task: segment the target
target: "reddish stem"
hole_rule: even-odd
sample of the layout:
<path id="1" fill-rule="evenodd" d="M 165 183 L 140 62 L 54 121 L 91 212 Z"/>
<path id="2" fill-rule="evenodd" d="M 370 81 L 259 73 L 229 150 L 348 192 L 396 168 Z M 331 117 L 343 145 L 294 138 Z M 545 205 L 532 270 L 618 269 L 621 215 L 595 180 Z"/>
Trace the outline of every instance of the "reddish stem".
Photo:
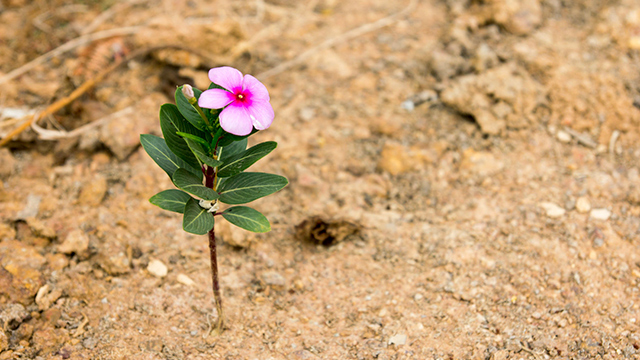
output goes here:
<path id="1" fill-rule="evenodd" d="M 216 328 L 217 331 L 221 332 L 223 329 L 223 320 L 222 301 L 220 293 L 218 274 L 216 246 L 215 229 L 211 229 L 209 232 L 209 243 L 210 255 L 212 278 L 212 285 L 216 307 L 218 314 L 218 322 Z"/>

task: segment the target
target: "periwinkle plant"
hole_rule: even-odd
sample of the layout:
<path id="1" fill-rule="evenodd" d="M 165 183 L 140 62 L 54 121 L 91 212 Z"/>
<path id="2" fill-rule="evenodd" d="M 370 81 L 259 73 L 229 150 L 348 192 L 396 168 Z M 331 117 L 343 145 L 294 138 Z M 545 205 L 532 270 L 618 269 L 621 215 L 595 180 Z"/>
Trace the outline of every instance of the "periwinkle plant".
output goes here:
<path id="1" fill-rule="evenodd" d="M 268 91 L 264 85 L 251 75 L 243 75 L 236 69 L 229 67 L 220 67 L 209 70 L 209 77 L 212 82 L 208 89 L 203 92 L 188 85 L 179 86 L 175 94 L 176 104 L 161 105 L 159 118 L 164 139 L 150 134 L 140 135 L 141 144 L 150 157 L 168 174 L 177 189 L 165 190 L 151 197 L 150 202 L 166 210 L 183 214 L 183 229 L 191 234 L 203 235 L 208 233 L 214 298 L 218 314 L 218 319 L 215 331 L 222 332 L 224 319 L 218 277 L 215 229 L 215 216 L 220 215 L 232 224 L 249 231 L 260 233 L 271 231 L 270 224 L 266 217 L 256 210 L 245 206 L 231 206 L 221 211 L 219 204 L 238 205 L 247 203 L 279 191 L 288 184 L 288 179 L 279 175 L 244 171 L 276 148 L 277 143 L 272 141 L 264 142 L 247 149 L 247 138 L 258 131 L 266 129 L 271 125 L 274 115 Z"/>

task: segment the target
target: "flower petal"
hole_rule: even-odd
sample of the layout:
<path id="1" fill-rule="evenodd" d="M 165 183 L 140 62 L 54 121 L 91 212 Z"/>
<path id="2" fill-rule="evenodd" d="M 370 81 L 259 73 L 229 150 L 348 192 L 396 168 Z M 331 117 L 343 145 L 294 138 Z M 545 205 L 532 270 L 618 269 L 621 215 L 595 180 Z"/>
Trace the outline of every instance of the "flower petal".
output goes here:
<path id="1" fill-rule="evenodd" d="M 264 130 L 268 128 L 273 121 L 274 117 L 274 111 L 271 105 L 268 101 L 253 101 L 250 106 L 247 107 L 248 114 L 254 127 L 259 130 Z"/>
<path id="2" fill-rule="evenodd" d="M 269 101 L 270 97 L 267 89 L 265 85 L 264 85 L 257 79 L 253 76 L 248 74 L 244 76 L 243 83 L 243 89 L 251 94 L 249 96 L 253 101 L 260 100 Z"/>
<path id="3" fill-rule="evenodd" d="M 232 67 L 224 66 L 210 69 L 208 75 L 209 79 L 215 84 L 220 86 L 232 92 L 236 92 L 236 90 L 241 90 L 243 80 L 242 73 L 238 70 Z"/>
<path id="4" fill-rule="evenodd" d="M 222 111 L 219 116 L 220 125 L 225 131 L 235 135 L 242 136 L 250 134 L 253 129 L 252 121 L 247 110 L 241 103 L 233 102 Z"/>
<path id="5" fill-rule="evenodd" d="M 220 109 L 224 107 L 230 103 L 235 100 L 235 96 L 228 91 L 220 89 L 210 89 L 203 92 L 200 96 L 198 101 L 198 105 L 203 108 L 214 109 Z"/>

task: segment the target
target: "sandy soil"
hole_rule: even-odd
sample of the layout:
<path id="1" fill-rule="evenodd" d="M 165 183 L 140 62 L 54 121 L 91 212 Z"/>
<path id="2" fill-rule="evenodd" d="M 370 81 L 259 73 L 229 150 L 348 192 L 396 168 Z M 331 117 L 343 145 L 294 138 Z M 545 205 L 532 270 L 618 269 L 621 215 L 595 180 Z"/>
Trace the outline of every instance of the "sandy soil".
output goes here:
<path id="1" fill-rule="evenodd" d="M 277 116 L 272 128 L 251 138 L 253 142 L 274 140 L 280 143 L 273 156 L 254 165 L 254 169 L 286 175 L 292 184 L 278 194 L 253 204 L 272 221 L 273 232 L 257 236 L 234 230 L 219 220 L 221 281 L 228 327 L 220 337 L 203 337 L 216 317 L 212 299 L 206 238 L 184 234 L 179 217 L 148 204 L 148 197 L 172 185 L 138 145 L 139 132 L 160 133 L 157 117 L 158 105 L 170 101 L 174 86 L 189 82 L 204 88 L 207 68 L 227 63 L 253 75 L 263 73 L 332 38 L 400 11 L 411 3 L 374 0 L 296 2 L 291 0 L 240 1 L 170 0 L 109 1 L 3 0 L 0 6 L 0 76 L 85 33 L 141 25 L 133 34 L 98 40 L 48 60 L 0 87 L 1 136 L 17 125 L 5 109 L 20 113 L 37 110 L 63 97 L 118 58 L 148 46 L 179 44 L 206 52 L 207 59 L 188 51 L 163 50 L 136 60 L 114 72 L 94 89 L 38 125 L 49 130 L 75 129 L 117 111 L 116 116 L 78 137 L 52 141 L 29 129 L 0 151 L 0 359 L 611 359 L 640 357 L 640 146 L 640 7 L 635 0 L 477 0 L 422 0 L 391 25 L 316 51 L 292 68 L 265 79 Z M 148 268 L 158 260 L 169 269 L 165 276 Z"/>

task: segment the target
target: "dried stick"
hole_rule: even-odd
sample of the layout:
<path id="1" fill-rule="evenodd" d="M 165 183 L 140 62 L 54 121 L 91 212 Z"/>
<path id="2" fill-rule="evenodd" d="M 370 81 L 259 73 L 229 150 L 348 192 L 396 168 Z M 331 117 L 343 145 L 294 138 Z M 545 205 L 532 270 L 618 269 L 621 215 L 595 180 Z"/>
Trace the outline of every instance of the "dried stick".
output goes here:
<path id="1" fill-rule="evenodd" d="M 52 58 L 75 48 L 94 41 L 106 38 L 133 34 L 140 30 L 144 26 L 133 26 L 107 30 L 85 35 L 79 37 L 69 41 L 55 49 L 46 53 L 10 72 L 0 78 L 0 85 L 21 75 L 29 71 L 40 64 Z"/>
<path id="2" fill-rule="evenodd" d="M 0 147 L 1 147 L 28 128 L 36 121 L 40 118 L 55 113 L 75 100 L 98 83 L 103 80 L 105 76 L 122 65 L 138 57 L 143 56 L 155 51 L 165 49 L 172 49 L 188 51 L 207 59 L 211 58 L 197 50 L 188 48 L 180 45 L 164 45 L 142 49 L 134 52 L 125 58 L 116 62 L 84 83 L 73 91 L 70 95 L 57 101 L 49 106 L 42 112 L 33 116 L 11 132 L 0 141 Z"/>
<path id="3" fill-rule="evenodd" d="M 93 20 L 89 25 L 82 29 L 81 34 L 88 34 L 93 32 L 97 28 L 101 25 L 107 20 L 112 17 L 119 12 L 124 10 L 130 7 L 147 1 L 145 0 L 129 0 L 121 3 L 117 3 L 98 15 Z"/>
<path id="4" fill-rule="evenodd" d="M 393 24 L 399 18 L 411 12 L 417 4 L 417 0 L 410 0 L 409 4 L 402 10 L 396 13 L 378 20 L 374 22 L 363 25 L 335 37 L 331 38 L 312 48 L 305 51 L 296 57 L 277 66 L 271 69 L 261 73 L 256 76 L 258 79 L 263 80 L 283 72 L 294 66 L 301 64 L 311 56 L 321 50 L 327 49 L 354 38 Z"/>
<path id="5" fill-rule="evenodd" d="M 70 131 L 45 129 L 39 126 L 35 120 L 30 127 L 38 134 L 39 139 L 44 140 L 56 140 L 77 137 L 90 130 L 121 116 L 133 113 L 134 108 L 131 106 L 115 112 Z"/>

